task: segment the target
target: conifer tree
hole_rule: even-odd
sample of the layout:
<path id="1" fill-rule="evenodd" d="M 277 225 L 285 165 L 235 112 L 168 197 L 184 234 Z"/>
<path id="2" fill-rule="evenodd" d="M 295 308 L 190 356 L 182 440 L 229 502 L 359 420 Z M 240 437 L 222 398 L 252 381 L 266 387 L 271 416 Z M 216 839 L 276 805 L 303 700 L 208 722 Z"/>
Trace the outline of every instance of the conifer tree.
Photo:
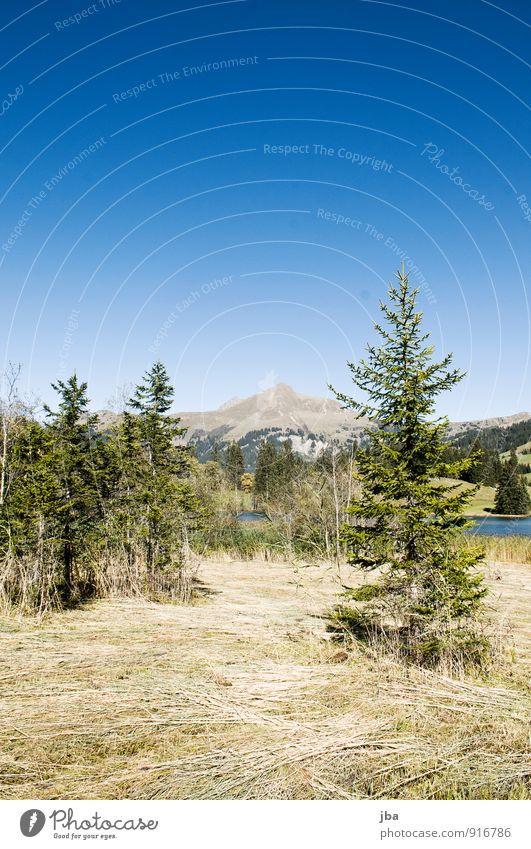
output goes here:
<path id="1" fill-rule="evenodd" d="M 66 601 L 74 600 L 76 596 L 82 595 L 88 590 L 77 582 L 74 574 L 76 566 L 87 553 L 89 538 L 102 515 L 102 509 L 99 488 L 99 473 L 101 466 L 98 461 L 98 448 L 101 438 L 96 431 L 97 417 L 88 413 L 87 382 L 79 382 L 75 373 L 65 382 L 59 381 L 51 386 L 59 394 L 59 409 L 54 413 L 48 406 L 44 407 L 47 417 L 47 429 L 51 437 L 61 493 L 61 506 L 59 514 L 60 532 L 62 547 L 63 579 L 62 595 Z"/>
<path id="2" fill-rule="evenodd" d="M 292 440 L 288 438 L 282 441 L 278 455 L 277 467 L 278 469 L 279 487 L 283 494 L 289 495 L 292 481 L 298 466 L 298 462 L 293 450 L 293 445 Z"/>
<path id="3" fill-rule="evenodd" d="M 276 493 L 278 478 L 278 472 L 277 463 L 278 459 L 276 450 L 274 445 L 270 442 L 263 440 L 260 444 L 257 456 L 254 487 L 255 495 L 260 502 L 267 504 Z"/>
<path id="4" fill-rule="evenodd" d="M 445 462 L 447 419 L 435 417 L 436 396 L 457 384 L 464 375 L 451 367 L 451 354 L 436 362 L 432 361 L 433 347 L 427 343 L 429 334 L 422 332 L 422 315 L 416 308 L 417 289 L 412 289 L 403 268 L 397 275 L 398 285 L 389 287 L 389 302 L 379 304 L 386 323 L 374 325 L 382 343 L 367 345 L 368 356 L 358 364 L 348 363 L 354 385 L 366 395 L 361 402 L 333 390 L 343 404 L 372 419 L 367 435 L 369 446 L 357 453 L 357 473 L 362 493 L 349 510 L 351 523 L 342 528 L 351 565 L 370 572 L 378 569 L 377 580 L 349 593 L 353 607 L 342 609 L 357 635 L 395 641 L 401 651 L 414 661 L 434 664 L 444 659 L 479 660 L 486 645 L 477 634 L 476 621 L 485 591 L 482 576 L 474 570 L 484 556 L 481 547 L 462 545 L 462 530 L 468 525 L 463 513 L 475 489 L 463 490 L 458 483 L 447 483 L 447 478 L 458 477 L 472 463 L 474 458 Z"/>
<path id="5" fill-rule="evenodd" d="M 503 515 L 527 515 L 531 509 L 531 503 L 527 486 L 525 479 L 519 471 L 518 464 L 518 459 L 515 450 L 513 449 L 507 462 L 502 464 L 500 477 L 495 496 L 495 513 Z"/>
<path id="6" fill-rule="evenodd" d="M 169 583 L 173 572 L 182 566 L 183 552 L 183 539 L 186 534 L 187 519 L 197 512 L 198 507 L 188 480 L 191 459 L 187 448 L 177 441 L 187 432 L 180 424 L 180 419 L 167 415 L 172 403 L 174 391 L 163 363 L 157 362 L 144 376 L 143 382 L 137 386 L 129 404 L 135 415 L 128 412 L 124 415 L 120 436 L 124 475 L 123 484 L 127 492 L 126 503 L 130 505 L 130 515 L 134 516 L 136 533 L 140 534 L 145 546 L 148 571 L 153 576 L 158 574 L 157 585 L 161 587 L 164 573 L 169 571 Z"/>
<path id="7" fill-rule="evenodd" d="M 153 478 L 161 471 L 176 471 L 176 464 L 182 470 L 186 465 L 186 451 L 175 451 L 174 440 L 186 434 L 186 428 L 180 427 L 180 419 L 170 417 L 165 415 L 171 407 L 174 395 L 174 390 L 170 383 L 166 369 L 161 362 L 156 362 L 144 376 L 144 382 L 138 385 L 127 405 L 138 415 L 139 435 Z"/>
<path id="8" fill-rule="evenodd" d="M 238 443 L 233 441 L 229 445 L 226 451 L 224 459 L 224 464 L 229 484 L 236 490 L 241 489 L 241 478 L 245 471 L 244 459 L 241 447 Z"/>
<path id="9" fill-rule="evenodd" d="M 63 549 L 61 540 L 62 524 L 62 492 L 57 458 L 54 453 L 52 436 L 40 423 L 28 417 L 19 421 L 10 459 L 10 484 L 6 499 L 0 509 L 0 542 L 3 560 L 1 595 L 23 611 L 44 611 L 52 607 L 60 607 L 64 599 Z"/>

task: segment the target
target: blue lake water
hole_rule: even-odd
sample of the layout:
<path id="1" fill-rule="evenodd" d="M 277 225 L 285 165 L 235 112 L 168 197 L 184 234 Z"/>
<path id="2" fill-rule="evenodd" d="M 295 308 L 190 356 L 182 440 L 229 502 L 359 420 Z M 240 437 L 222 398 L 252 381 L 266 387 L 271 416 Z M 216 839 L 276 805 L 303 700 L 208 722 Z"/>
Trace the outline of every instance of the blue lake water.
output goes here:
<path id="1" fill-rule="evenodd" d="M 479 535 L 510 536 L 516 535 L 521 536 L 531 536 L 531 517 L 517 518 L 489 517 L 479 517 L 475 519 L 475 526 L 469 529 L 467 533 L 475 533 Z"/>
<path id="2" fill-rule="evenodd" d="M 509 536 L 515 535 L 522 536 L 531 536 L 531 517 L 517 518 L 488 517 L 474 518 L 475 525 L 466 532 L 480 535 Z M 243 523 L 269 521 L 269 517 L 264 512 L 250 511 L 243 511 L 238 514 L 236 518 Z"/>
<path id="3" fill-rule="evenodd" d="M 237 520 L 244 522 L 250 522 L 269 521 L 269 517 L 265 513 L 261 512 L 253 511 L 244 511 L 237 514 Z"/>

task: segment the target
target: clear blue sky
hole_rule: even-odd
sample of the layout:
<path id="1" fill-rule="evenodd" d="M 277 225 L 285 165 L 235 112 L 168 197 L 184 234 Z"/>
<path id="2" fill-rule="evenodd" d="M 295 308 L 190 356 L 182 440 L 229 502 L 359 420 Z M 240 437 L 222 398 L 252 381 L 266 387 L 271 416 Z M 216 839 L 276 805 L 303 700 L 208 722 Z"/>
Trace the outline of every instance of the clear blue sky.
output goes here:
<path id="1" fill-rule="evenodd" d="M 234 395 L 247 396 L 280 380 L 307 394 L 325 395 L 327 381 L 348 392 L 347 360 L 361 356 L 387 283 L 404 257 L 421 289 L 420 302 L 439 354 L 454 350 L 456 364 L 469 373 L 459 389 L 441 401 L 441 409 L 455 419 L 507 414 L 531 408 L 528 305 L 531 234 L 530 134 L 530 8 L 526 0 L 452 2 L 365 2 L 354 0 L 207 3 L 131 0 L 19 0 L 2 4 L 1 227 L 2 359 L 23 362 L 23 387 L 50 401 L 50 381 L 76 370 L 89 384 L 93 407 L 103 407 L 119 386 L 135 381 L 156 357 L 164 360 L 176 386 L 176 410 L 212 408 Z"/>

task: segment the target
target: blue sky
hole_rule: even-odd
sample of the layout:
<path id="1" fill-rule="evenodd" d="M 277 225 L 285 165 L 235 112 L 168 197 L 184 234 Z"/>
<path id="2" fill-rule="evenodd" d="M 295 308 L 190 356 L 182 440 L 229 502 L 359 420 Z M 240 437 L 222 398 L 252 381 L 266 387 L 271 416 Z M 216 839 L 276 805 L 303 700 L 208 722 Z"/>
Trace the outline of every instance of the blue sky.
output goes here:
<path id="1" fill-rule="evenodd" d="M 503 415 L 531 408 L 529 292 L 531 230 L 530 139 L 530 14 L 525 0 L 437 4 L 411 0 L 411 6 L 384 2 L 237 2 L 215 3 L 115 0 L 2 3 L 1 227 L 0 252 L 2 359 L 23 362 L 23 387 L 50 402 L 50 382 L 75 370 L 88 382 L 94 407 L 103 407 L 120 386 L 134 382 L 156 357 L 165 361 L 176 387 L 176 410 L 210 409 L 234 395 L 245 397 L 281 380 L 306 394 L 325 395 L 327 382 L 349 391 L 347 361 L 361 356 L 387 283 L 403 259 L 409 266 L 438 353 L 452 352 L 468 378 L 439 407 L 453 419 Z"/>

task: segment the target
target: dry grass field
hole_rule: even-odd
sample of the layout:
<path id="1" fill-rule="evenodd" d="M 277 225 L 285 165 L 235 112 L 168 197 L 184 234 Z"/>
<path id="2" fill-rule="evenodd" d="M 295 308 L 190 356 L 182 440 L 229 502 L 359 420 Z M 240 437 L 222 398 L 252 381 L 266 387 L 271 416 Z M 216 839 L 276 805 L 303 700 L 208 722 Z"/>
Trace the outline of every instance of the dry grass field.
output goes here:
<path id="1" fill-rule="evenodd" d="M 81 609 L 53 616 L 40 624 L 4 618 L 2 622 L 0 737 L 0 798 L 299 798 L 529 798 L 531 794 L 530 719 L 531 626 L 529 621 L 531 566 L 496 562 L 488 567 L 491 612 L 509 647 L 505 663 L 486 680 L 458 680 L 409 669 L 356 648 L 347 651 L 327 635 L 324 613 L 332 607 L 338 590 L 336 569 L 330 566 L 298 568 L 286 563 L 205 561 L 198 572 L 204 589 L 194 606 L 170 606 L 135 600 L 98 601 Z"/>

